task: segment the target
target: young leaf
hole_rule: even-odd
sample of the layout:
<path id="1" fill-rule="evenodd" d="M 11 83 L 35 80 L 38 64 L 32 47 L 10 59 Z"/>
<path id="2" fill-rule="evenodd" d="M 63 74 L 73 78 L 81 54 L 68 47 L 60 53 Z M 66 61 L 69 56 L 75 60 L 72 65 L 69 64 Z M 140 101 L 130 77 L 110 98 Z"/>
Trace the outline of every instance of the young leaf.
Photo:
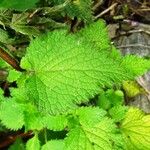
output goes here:
<path id="1" fill-rule="evenodd" d="M 60 131 L 64 129 L 67 125 L 67 117 L 62 115 L 51 116 L 49 115 L 44 117 L 43 116 L 42 121 L 43 123 L 46 128 L 50 130 L 56 131 Z"/>
<path id="2" fill-rule="evenodd" d="M 104 118 L 105 114 L 106 116 L 106 111 L 102 110 L 104 109 L 100 109 L 97 107 L 84 107 L 77 109 L 74 114 L 77 114 L 75 115 L 79 116 L 80 123 L 87 126 L 92 126 L 99 122 L 100 122 L 101 119 Z"/>
<path id="3" fill-rule="evenodd" d="M 80 30 L 77 34 L 77 36 L 81 37 L 80 38 L 82 37 L 84 41 L 90 43 L 88 42 L 92 43 L 98 47 L 100 51 L 105 50 L 106 53 L 110 53 L 112 51 L 108 51 L 111 50 L 111 44 L 110 39 L 108 35 L 108 33 L 105 22 L 103 21 L 105 20 L 99 20 L 101 21 L 97 21 L 96 23 L 93 23 Z"/>
<path id="4" fill-rule="evenodd" d="M 1 42 L 5 44 L 11 44 L 13 41 L 14 40 L 10 38 L 7 32 L 7 31 L 4 30 L 0 28 L 0 42 Z"/>
<path id="5" fill-rule="evenodd" d="M 62 140 L 50 140 L 52 141 L 48 141 L 45 145 L 42 146 L 42 150 L 64 150 L 64 141 Z"/>
<path id="6" fill-rule="evenodd" d="M 145 59 L 141 58 L 137 57 L 139 56 L 131 55 L 126 55 L 123 60 L 121 64 L 123 66 L 128 70 L 131 75 L 133 75 L 133 77 L 142 75 L 144 73 L 150 68 L 150 60 Z"/>
<path id="7" fill-rule="evenodd" d="M 40 150 L 40 146 L 41 148 L 40 143 L 40 142 L 38 138 L 38 136 L 36 133 L 33 138 L 29 139 L 26 144 L 26 150 Z"/>
<path id="8" fill-rule="evenodd" d="M 42 130 L 40 129 L 44 128 L 44 126 L 42 122 L 42 117 L 37 111 L 37 113 L 29 111 L 25 111 L 24 114 L 24 120 L 25 124 L 24 122 L 25 128 L 26 131 L 33 130 Z"/>
<path id="9" fill-rule="evenodd" d="M 7 76 L 7 80 L 10 82 L 13 82 L 17 80 L 21 75 L 21 73 L 15 70 L 10 70 L 9 73 L 8 78 Z"/>
<path id="10" fill-rule="evenodd" d="M 13 99 L 11 100 L 7 100 L 3 101 L 0 105 L 0 117 L 1 123 L 7 127 L 9 129 L 16 130 L 21 129 L 24 123 L 24 119 L 23 112 L 25 108 L 23 104 L 20 104 L 16 103 Z"/>
<path id="11" fill-rule="evenodd" d="M 140 110 L 136 108 L 130 108 L 126 114 L 126 116 L 121 125 L 121 129 L 122 133 L 125 143 L 126 149 L 139 150 L 149 150 L 150 146 L 150 115 L 144 115 L 144 113 Z"/>
<path id="12" fill-rule="evenodd" d="M 117 105 L 113 107 L 109 110 L 109 114 L 112 118 L 112 120 L 113 118 L 115 122 L 118 122 L 122 120 L 122 118 L 123 120 L 127 111 L 127 107 L 125 106 L 118 105 L 117 107 Z"/>

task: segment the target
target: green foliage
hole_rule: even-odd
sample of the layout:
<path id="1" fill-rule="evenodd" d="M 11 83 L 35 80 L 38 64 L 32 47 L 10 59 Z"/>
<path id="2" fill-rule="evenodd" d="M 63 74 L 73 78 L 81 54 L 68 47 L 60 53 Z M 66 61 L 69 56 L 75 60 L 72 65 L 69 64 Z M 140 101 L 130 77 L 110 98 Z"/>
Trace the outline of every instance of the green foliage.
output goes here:
<path id="1" fill-rule="evenodd" d="M 90 0 L 74 0 L 70 1 L 67 2 L 69 2 L 64 9 L 63 14 L 66 15 L 66 14 L 70 17 L 72 17 L 70 18 L 76 17 L 83 20 L 87 22 L 90 22 L 92 19 L 92 10 L 91 5 L 92 7 L 92 1 Z M 65 0 L 51 0 L 55 3 L 53 4 L 59 5 L 65 3 Z"/>
<path id="2" fill-rule="evenodd" d="M 110 43 L 107 35 L 104 21 L 98 21 L 77 32 L 76 34 L 69 34 L 66 30 L 62 29 L 53 31 L 38 37 L 32 41 L 27 49 L 26 55 L 21 60 L 21 67 L 26 70 L 20 73 L 13 70 L 9 70 L 9 75 L 7 80 L 11 82 L 16 81 L 17 87 L 10 89 L 10 97 L 7 98 L 3 96 L 3 91 L 0 89 L 0 120 L 2 125 L 12 130 L 25 129 L 25 132 L 29 131 L 33 131 L 34 136 L 25 143 L 27 150 L 48 150 L 50 149 L 59 150 L 126 150 L 131 149 L 148 150 L 150 146 L 149 136 L 150 134 L 150 115 L 146 115 L 138 109 L 124 106 L 124 95 L 122 91 L 113 89 L 115 84 L 121 84 L 124 80 L 128 80 L 132 79 L 150 68 L 149 61 L 133 56 L 127 56 L 123 58 Z M 53 136 L 48 137 L 47 132 L 48 131 L 55 133 L 52 135 L 58 135 L 58 132 L 64 133 L 64 137 L 60 136 L 57 137 Z M 98 94 L 98 99 L 95 98 L 96 104 L 90 105 L 89 99 L 94 97 Z M 12 149 L 19 149 L 19 143 L 23 144 L 20 140 L 15 142 Z M 72 1 L 76 3 L 81 1 Z M 38 136 L 42 133 L 42 137 Z M 101 90 L 104 88 L 108 90 Z"/>
<path id="3" fill-rule="evenodd" d="M 116 91 L 112 89 L 108 89 L 107 91 L 101 91 L 100 96 L 99 94 L 97 105 L 101 108 L 106 109 L 104 110 L 109 110 L 111 108 L 115 106 L 119 106 L 123 104 L 124 96 L 123 92 L 120 90 L 116 90 Z"/>
<path id="4" fill-rule="evenodd" d="M 70 126 L 70 131 L 68 134 L 66 139 L 65 140 L 65 148 L 63 149 L 70 150 L 74 149 L 77 150 L 82 150 L 89 149 L 87 150 L 94 149 L 103 149 L 104 144 L 107 150 L 112 149 L 112 141 L 110 141 L 110 139 L 113 140 L 112 138 L 116 131 L 115 124 L 114 126 L 113 121 L 105 116 L 105 112 L 103 110 L 96 108 L 85 108 L 78 109 L 76 114 L 69 118 Z M 85 142 L 84 143 L 84 144 L 81 143 Z"/>
<path id="5" fill-rule="evenodd" d="M 21 64 L 22 68 L 27 69 L 27 79 L 25 83 L 26 90 L 29 97 L 29 99 L 33 99 L 39 110 L 45 113 L 53 114 L 53 115 L 61 113 L 67 110 L 75 108 L 75 104 L 80 104 L 81 102 L 85 102 L 99 92 L 99 87 L 107 86 L 111 86 L 114 82 L 119 83 L 123 80 L 133 78 L 133 74 L 127 71 L 129 69 L 132 71 L 133 64 L 131 68 L 129 68 L 129 64 L 132 63 L 130 60 L 128 65 L 128 61 L 123 61 L 122 64 L 117 63 L 117 60 L 115 61 L 106 55 L 103 50 L 99 50 L 95 45 L 93 41 L 85 43 L 86 39 L 84 36 L 80 38 L 78 35 L 67 35 L 65 30 L 60 30 L 58 31 L 51 32 L 32 41 L 30 45 L 27 50 L 26 56 L 22 59 Z M 96 22 L 94 26 L 100 26 L 103 33 L 103 27 L 100 22 Z M 142 64 L 143 66 L 141 70 L 142 71 L 149 68 L 146 64 Z M 95 33 L 94 28 L 93 29 L 93 33 Z M 85 28 L 84 34 L 87 30 Z"/>
<path id="6" fill-rule="evenodd" d="M 35 4 L 40 0 L 31 0 L 33 1 L 29 0 L 1 0 L 0 3 L 0 7 L 3 8 L 10 8 L 18 10 L 23 10 L 35 7 Z"/>
<path id="7" fill-rule="evenodd" d="M 35 136 L 29 140 L 28 141 L 26 145 L 26 150 L 36 150 L 34 149 L 39 150 L 40 150 L 40 142 L 38 138 L 38 136 L 36 133 Z"/>
<path id="8" fill-rule="evenodd" d="M 25 108 L 24 105 L 16 103 L 16 102 L 13 101 L 15 100 L 8 101 L 10 100 L 6 100 L 2 102 L 0 106 L 0 120 L 3 120 L 0 122 L 8 128 L 13 130 L 17 130 L 21 128 L 22 128 L 22 127 L 24 123 L 23 116 L 23 112 Z"/>
<path id="9" fill-rule="evenodd" d="M 13 42 L 13 39 L 10 38 L 7 32 L 8 31 L 6 31 L 2 29 L 0 29 L 0 42 L 3 43 L 9 44 Z"/>
<path id="10" fill-rule="evenodd" d="M 49 149 L 56 150 L 64 150 L 64 141 L 62 140 L 50 140 L 52 141 L 48 141 L 45 145 L 42 146 L 42 150 L 51 150 Z"/>
<path id="11" fill-rule="evenodd" d="M 43 117 L 42 121 L 45 127 L 50 130 L 56 131 L 60 131 L 66 128 L 64 127 L 67 127 L 67 123 L 68 123 L 66 116 L 61 115 L 53 116 L 48 116 L 50 115 Z"/>
<path id="12" fill-rule="evenodd" d="M 13 14 L 12 21 L 10 25 L 12 29 L 16 30 L 15 31 L 25 35 L 33 36 L 37 36 L 41 33 L 40 32 L 35 26 L 29 25 L 28 26 L 27 20 L 29 16 L 29 13 L 24 13 L 20 14 Z"/>

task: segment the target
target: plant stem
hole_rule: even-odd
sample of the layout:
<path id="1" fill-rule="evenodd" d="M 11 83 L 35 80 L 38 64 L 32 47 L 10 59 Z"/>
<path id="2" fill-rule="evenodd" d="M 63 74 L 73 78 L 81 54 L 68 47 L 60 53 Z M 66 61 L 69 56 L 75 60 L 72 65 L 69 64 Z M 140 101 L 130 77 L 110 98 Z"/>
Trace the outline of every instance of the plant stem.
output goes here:
<path id="1" fill-rule="evenodd" d="M 20 66 L 18 61 L 5 51 L 1 48 L 0 49 L 0 57 L 10 65 L 15 69 L 18 71 L 23 71 L 23 70 Z"/>
<path id="2" fill-rule="evenodd" d="M 47 129 L 45 127 L 44 131 L 44 135 L 45 143 L 47 143 Z"/>

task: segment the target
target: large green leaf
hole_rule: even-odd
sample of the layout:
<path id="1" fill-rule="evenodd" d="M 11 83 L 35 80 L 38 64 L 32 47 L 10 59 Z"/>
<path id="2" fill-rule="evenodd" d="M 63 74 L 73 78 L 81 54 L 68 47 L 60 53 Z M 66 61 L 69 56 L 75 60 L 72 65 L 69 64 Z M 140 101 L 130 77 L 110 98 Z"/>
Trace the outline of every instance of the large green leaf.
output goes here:
<path id="1" fill-rule="evenodd" d="M 144 113 L 140 110 L 136 108 L 130 108 L 126 115 L 125 119 L 124 120 L 121 125 L 121 129 L 126 146 L 126 149 L 129 150 L 149 150 L 150 148 L 150 115 L 144 115 Z"/>
<path id="2" fill-rule="evenodd" d="M 68 109 L 75 107 L 75 103 L 80 103 L 88 100 L 88 98 L 92 97 L 99 92 L 99 86 L 110 85 L 115 81 L 116 82 L 125 78 L 127 75 L 124 69 L 120 67 L 117 63 L 110 59 L 106 57 L 106 55 L 91 47 L 91 44 L 86 43 L 86 44 L 76 40 L 73 36 L 66 35 L 66 32 L 62 31 L 56 31 L 33 41 L 27 51 L 27 55 L 23 59 L 21 63 L 23 68 L 27 69 L 29 78 L 26 81 L 25 85 L 30 99 L 34 99 L 40 110 L 53 114 L 65 112 Z"/>
<path id="3" fill-rule="evenodd" d="M 85 102 L 99 92 L 99 87 L 110 86 L 115 82 L 116 83 L 134 76 L 130 72 L 132 70 L 132 66 L 128 74 L 129 67 L 126 70 L 126 65 L 129 66 L 128 61 L 121 64 L 121 63 L 114 60 L 107 56 L 109 55 L 103 50 L 103 46 L 101 49 L 93 42 L 86 41 L 84 37 L 80 37 L 75 35 L 67 35 L 66 31 L 62 30 L 57 30 L 49 33 L 32 41 L 29 47 L 28 47 L 26 56 L 22 59 L 21 64 L 22 68 L 26 69 L 28 78 L 25 83 L 27 94 L 34 102 L 38 107 L 39 110 L 43 112 L 53 114 L 57 114 L 65 112 L 70 109 L 75 108 L 76 104 L 80 104 L 81 102 Z M 95 25 L 99 26 L 104 25 L 99 22 L 96 22 Z M 93 35 L 95 31 L 94 28 L 89 28 L 93 30 Z M 100 35 L 99 41 L 102 37 Z M 106 39 L 106 44 L 108 44 L 107 41 Z M 84 32 L 84 30 L 81 31 Z"/>
<path id="4" fill-rule="evenodd" d="M 18 10 L 23 10 L 35 7 L 35 4 L 40 0 L 1 0 L 0 3 L 0 8 L 10 8 Z"/>

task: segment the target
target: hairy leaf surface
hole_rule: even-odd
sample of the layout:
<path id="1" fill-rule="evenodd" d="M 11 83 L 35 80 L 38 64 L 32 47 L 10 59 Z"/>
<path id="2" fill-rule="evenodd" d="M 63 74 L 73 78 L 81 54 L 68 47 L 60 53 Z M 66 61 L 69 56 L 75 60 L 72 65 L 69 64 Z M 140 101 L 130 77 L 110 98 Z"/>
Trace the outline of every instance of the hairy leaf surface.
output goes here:
<path id="1" fill-rule="evenodd" d="M 45 36 L 38 38 L 31 43 L 27 51 L 27 55 L 23 59 L 21 63 L 22 67 L 28 71 L 28 78 L 25 84 L 28 95 L 30 99 L 34 99 L 35 104 L 37 104 L 40 110 L 52 114 L 56 114 L 64 112 L 68 109 L 75 108 L 75 104 L 87 101 L 91 97 L 92 97 L 99 92 L 99 87 L 103 87 L 105 85 L 112 85 L 112 83 L 120 81 L 129 77 L 125 69 L 121 67 L 114 61 L 107 57 L 104 53 L 100 51 L 95 48 L 93 50 L 93 44 L 89 43 L 85 43 L 78 39 L 74 36 L 66 35 L 66 32 L 62 30 L 58 31 L 52 32 Z"/>

